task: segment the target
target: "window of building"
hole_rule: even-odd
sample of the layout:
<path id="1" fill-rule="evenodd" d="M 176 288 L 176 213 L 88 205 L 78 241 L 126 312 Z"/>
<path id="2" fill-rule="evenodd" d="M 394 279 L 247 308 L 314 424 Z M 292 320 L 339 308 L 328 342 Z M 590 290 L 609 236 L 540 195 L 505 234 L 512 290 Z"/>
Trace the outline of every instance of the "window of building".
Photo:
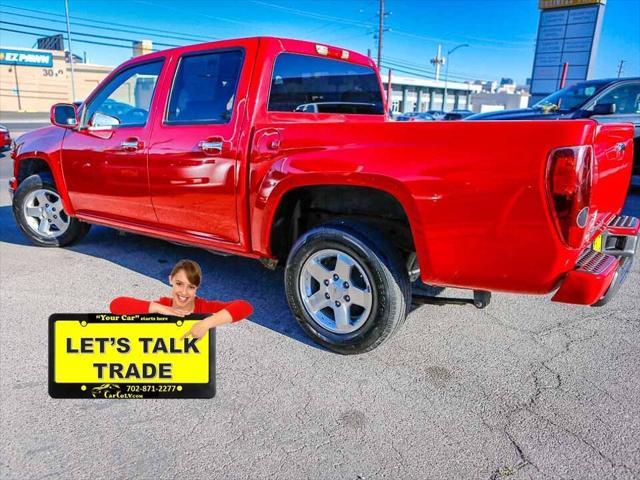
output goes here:
<path id="1" fill-rule="evenodd" d="M 278 56 L 275 63 L 268 106 L 269 111 L 298 112 L 376 114 L 383 114 L 383 101 L 378 79 L 372 68 L 341 61 L 291 53 L 283 53 Z"/>
<path id="2" fill-rule="evenodd" d="M 185 56 L 181 58 L 170 95 L 169 106 L 166 118 L 166 123 L 181 124 L 221 124 L 228 123 L 231 119 L 238 80 L 241 69 L 243 57 L 243 52 L 238 50 L 233 51 L 215 52 Z"/>
<path id="3" fill-rule="evenodd" d="M 85 118 L 88 126 L 95 127 L 113 127 L 142 126 L 146 124 L 156 84 L 164 61 L 157 61 L 131 67 L 119 73 L 92 99 L 87 108 Z"/>

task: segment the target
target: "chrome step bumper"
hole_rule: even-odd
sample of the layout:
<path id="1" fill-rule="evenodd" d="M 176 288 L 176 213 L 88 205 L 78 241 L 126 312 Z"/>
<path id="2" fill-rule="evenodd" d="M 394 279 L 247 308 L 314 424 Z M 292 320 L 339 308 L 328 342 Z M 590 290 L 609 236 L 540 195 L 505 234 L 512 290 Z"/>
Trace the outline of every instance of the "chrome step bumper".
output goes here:
<path id="1" fill-rule="evenodd" d="M 638 236 L 640 229 L 640 222 L 637 217 L 623 216 L 616 216 L 611 219 L 601 236 L 602 242 L 598 252 L 590 247 L 584 250 L 579 257 L 573 270 L 567 273 L 551 301 L 595 306 L 603 306 L 613 298 L 626 278 L 631 268 L 638 245 Z"/>

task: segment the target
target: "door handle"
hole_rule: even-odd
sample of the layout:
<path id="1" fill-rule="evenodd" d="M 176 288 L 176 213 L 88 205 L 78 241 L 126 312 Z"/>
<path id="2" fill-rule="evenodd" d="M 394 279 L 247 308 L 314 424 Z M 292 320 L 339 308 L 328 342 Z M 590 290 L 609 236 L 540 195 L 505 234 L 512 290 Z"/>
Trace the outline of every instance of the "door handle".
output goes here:
<path id="1" fill-rule="evenodd" d="M 199 142 L 198 147 L 205 153 L 211 155 L 221 155 L 223 146 L 223 141 L 214 139 L 208 139 Z"/>
<path id="2" fill-rule="evenodd" d="M 142 148 L 143 144 L 142 143 L 138 138 L 132 137 L 122 141 L 120 145 L 122 150 L 127 151 L 136 151 Z"/>

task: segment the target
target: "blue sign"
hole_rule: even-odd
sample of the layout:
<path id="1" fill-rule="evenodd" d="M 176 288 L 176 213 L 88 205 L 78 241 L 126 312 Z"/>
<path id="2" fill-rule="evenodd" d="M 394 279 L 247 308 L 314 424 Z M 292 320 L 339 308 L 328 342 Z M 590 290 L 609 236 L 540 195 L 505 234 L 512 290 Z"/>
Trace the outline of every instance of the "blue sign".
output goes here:
<path id="1" fill-rule="evenodd" d="M 44 67 L 53 67 L 53 57 L 52 53 L 37 51 L 4 49 L 0 49 L 0 64 L 6 64 L 23 66 Z"/>
<path id="2" fill-rule="evenodd" d="M 604 14 L 605 4 L 603 0 L 596 1 L 585 1 L 567 2 L 568 8 L 549 8 L 544 6 L 540 16 L 530 91 L 531 95 L 529 102 L 530 105 L 559 89 L 565 62 L 568 67 L 564 87 L 569 86 L 589 78 L 595 59 Z"/>

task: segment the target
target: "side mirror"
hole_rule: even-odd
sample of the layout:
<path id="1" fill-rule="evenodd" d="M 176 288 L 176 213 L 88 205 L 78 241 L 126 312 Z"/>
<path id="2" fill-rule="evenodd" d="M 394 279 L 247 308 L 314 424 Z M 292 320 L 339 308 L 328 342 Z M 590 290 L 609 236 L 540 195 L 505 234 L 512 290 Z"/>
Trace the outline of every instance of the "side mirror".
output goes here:
<path id="1" fill-rule="evenodd" d="M 50 112 L 50 119 L 52 124 L 64 128 L 75 128 L 78 124 L 78 115 L 76 105 L 60 103 L 52 106 Z"/>
<path id="2" fill-rule="evenodd" d="M 615 114 L 616 112 L 616 105 L 613 103 L 603 103 L 601 104 L 596 104 L 593 108 L 592 115 L 608 115 Z"/>

